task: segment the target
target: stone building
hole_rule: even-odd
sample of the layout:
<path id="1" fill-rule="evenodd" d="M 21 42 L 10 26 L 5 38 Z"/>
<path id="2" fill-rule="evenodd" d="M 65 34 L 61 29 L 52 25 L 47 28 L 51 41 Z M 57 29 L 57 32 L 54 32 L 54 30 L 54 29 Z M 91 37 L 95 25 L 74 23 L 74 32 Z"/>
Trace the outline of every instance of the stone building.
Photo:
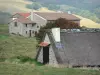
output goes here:
<path id="1" fill-rule="evenodd" d="M 13 15 L 12 15 L 11 19 L 9 23 L 9 32 L 10 34 L 14 33 L 15 34 L 19 34 L 26 37 L 34 37 L 37 32 L 38 34 L 38 32 L 40 28 L 40 27 L 44 26 L 49 22 L 53 22 L 57 19 L 60 18 L 64 18 L 68 20 L 72 21 L 79 24 L 80 26 L 80 19 L 71 14 L 65 13 L 51 12 L 33 12 L 29 13 L 17 13 Z"/>

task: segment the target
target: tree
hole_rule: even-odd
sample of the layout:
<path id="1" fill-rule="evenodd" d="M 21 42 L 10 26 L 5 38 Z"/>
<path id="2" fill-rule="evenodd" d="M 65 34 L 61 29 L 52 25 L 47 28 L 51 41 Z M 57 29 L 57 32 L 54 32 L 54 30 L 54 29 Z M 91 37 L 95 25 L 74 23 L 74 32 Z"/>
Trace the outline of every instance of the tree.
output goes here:
<path id="1" fill-rule="evenodd" d="M 40 28 L 39 33 L 38 32 L 36 36 L 40 44 L 40 42 L 41 42 L 43 37 L 45 34 L 46 29 L 52 29 L 50 28 L 60 27 L 62 29 L 71 29 L 76 28 L 77 29 L 81 28 L 78 24 L 67 20 L 64 18 L 60 18 L 58 19 L 54 22 L 53 23 L 51 22 L 46 24 L 46 26 Z"/>
<path id="2" fill-rule="evenodd" d="M 79 24 L 68 20 L 64 18 L 60 18 L 56 20 L 55 23 L 56 26 L 61 28 L 62 29 L 77 29 L 82 28 L 78 25 Z"/>
<path id="3" fill-rule="evenodd" d="M 33 2 L 32 4 L 28 4 L 26 7 L 30 9 L 34 9 L 37 10 L 43 6 L 41 4 L 37 2 Z"/>

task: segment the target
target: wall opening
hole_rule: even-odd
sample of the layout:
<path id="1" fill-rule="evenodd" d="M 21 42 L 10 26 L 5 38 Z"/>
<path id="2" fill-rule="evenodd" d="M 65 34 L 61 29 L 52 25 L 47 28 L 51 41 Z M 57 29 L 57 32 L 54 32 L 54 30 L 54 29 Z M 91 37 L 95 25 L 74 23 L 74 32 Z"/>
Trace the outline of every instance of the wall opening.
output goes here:
<path id="1" fill-rule="evenodd" d="M 43 47 L 43 64 L 45 64 L 49 63 L 49 45 L 45 47 Z"/>
<path id="2" fill-rule="evenodd" d="M 15 22 L 15 27 L 17 27 L 17 22 Z"/>
<path id="3" fill-rule="evenodd" d="M 29 30 L 29 37 L 33 36 L 31 34 L 31 30 Z"/>

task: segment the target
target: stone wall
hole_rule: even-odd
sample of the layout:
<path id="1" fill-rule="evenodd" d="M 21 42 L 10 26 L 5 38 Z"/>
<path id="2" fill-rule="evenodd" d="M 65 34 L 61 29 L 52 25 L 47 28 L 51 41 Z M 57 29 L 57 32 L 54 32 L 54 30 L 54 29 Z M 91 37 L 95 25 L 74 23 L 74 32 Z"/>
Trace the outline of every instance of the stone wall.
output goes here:
<path id="1" fill-rule="evenodd" d="M 52 45 L 51 45 L 49 49 L 49 65 L 56 67 L 58 66 L 58 65 L 57 58 L 56 60 L 55 54 L 53 50 Z"/>
<path id="2" fill-rule="evenodd" d="M 41 63 L 43 63 L 43 48 L 41 48 L 41 49 L 38 56 L 37 61 Z"/>
<path id="3" fill-rule="evenodd" d="M 58 64 L 57 60 L 55 56 L 55 54 L 53 50 L 52 45 L 50 45 L 49 48 L 49 65 L 54 66 L 54 67 L 58 66 Z M 38 59 L 38 63 L 39 62 L 43 63 L 43 47 L 42 47 L 39 54 L 37 61 Z M 48 35 L 46 34 L 44 41 L 50 43 L 50 41 Z"/>

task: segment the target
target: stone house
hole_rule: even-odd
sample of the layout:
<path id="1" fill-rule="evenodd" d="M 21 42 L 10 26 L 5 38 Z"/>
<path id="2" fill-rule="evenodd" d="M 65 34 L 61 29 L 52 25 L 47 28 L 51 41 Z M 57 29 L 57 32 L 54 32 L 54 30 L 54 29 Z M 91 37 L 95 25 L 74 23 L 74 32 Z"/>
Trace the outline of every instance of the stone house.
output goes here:
<path id="1" fill-rule="evenodd" d="M 19 34 L 26 37 L 34 37 L 36 32 L 37 34 L 38 32 L 40 28 L 40 27 L 44 26 L 49 22 L 54 22 L 56 19 L 61 18 L 65 18 L 70 21 L 72 21 L 79 24 L 80 26 L 80 19 L 71 14 L 65 13 L 51 12 L 33 12 L 29 13 L 17 13 L 13 15 L 12 14 L 11 21 L 9 23 L 9 32 L 10 34 L 14 33 L 15 34 Z"/>
<path id="2" fill-rule="evenodd" d="M 31 19 L 26 18 L 31 14 L 25 13 L 17 13 L 11 17 L 11 20 L 9 24 L 9 33 L 12 34 L 17 34 L 27 37 L 34 37 L 35 35 L 36 30 L 37 31 L 36 23 L 35 22 L 30 20 Z"/>
<path id="3" fill-rule="evenodd" d="M 36 60 L 41 63 L 46 64 L 52 65 L 53 66 L 57 66 L 62 65 L 66 67 L 81 67 L 85 66 L 90 67 L 100 67 L 100 29 L 67 29 L 69 30 L 64 29 L 60 30 L 59 28 L 54 28 L 50 30 L 47 30 L 43 38 L 43 41 L 39 44 L 39 48 L 36 56 Z"/>

